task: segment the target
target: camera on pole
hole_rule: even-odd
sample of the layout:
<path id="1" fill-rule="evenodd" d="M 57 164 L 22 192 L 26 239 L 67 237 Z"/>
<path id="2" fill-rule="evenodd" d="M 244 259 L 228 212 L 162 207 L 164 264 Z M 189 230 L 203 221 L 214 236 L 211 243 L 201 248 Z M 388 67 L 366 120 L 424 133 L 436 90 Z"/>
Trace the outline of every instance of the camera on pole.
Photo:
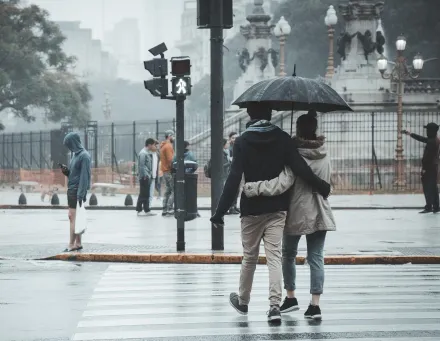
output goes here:
<path id="1" fill-rule="evenodd" d="M 164 54 L 167 50 L 167 46 L 163 43 L 156 46 L 148 51 L 155 56 L 160 55 L 160 58 L 155 58 L 144 62 L 144 67 L 153 77 L 152 79 L 144 81 L 144 86 L 153 96 L 158 97 L 165 98 L 168 94 L 168 80 L 166 77 L 168 74 L 168 60 L 164 58 Z"/>
<path id="2" fill-rule="evenodd" d="M 189 57 L 172 57 L 171 60 L 171 74 L 173 75 L 172 82 L 172 93 L 174 97 L 182 96 L 186 96 L 191 95 L 191 78 L 189 77 L 191 72 L 191 62 Z"/>

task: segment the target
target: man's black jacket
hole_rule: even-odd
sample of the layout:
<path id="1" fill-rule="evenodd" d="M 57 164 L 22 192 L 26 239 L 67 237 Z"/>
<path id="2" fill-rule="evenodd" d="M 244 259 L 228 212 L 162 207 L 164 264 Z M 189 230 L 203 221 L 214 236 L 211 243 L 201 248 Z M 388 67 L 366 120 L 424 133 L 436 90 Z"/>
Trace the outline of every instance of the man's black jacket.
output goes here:
<path id="1" fill-rule="evenodd" d="M 234 156 L 230 172 L 224 187 L 213 221 L 218 221 L 224 216 L 231 206 L 239 190 L 239 186 L 244 173 L 245 182 L 253 182 L 263 180 L 269 180 L 278 177 L 285 165 L 290 166 L 294 174 L 298 176 L 311 185 L 311 189 L 315 190 L 326 198 L 330 192 L 330 185 L 315 175 L 299 153 L 290 136 L 279 128 L 273 125 L 266 131 L 253 131 L 248 129 L 239 137 L 235 141 L 233 152 Z M 260 196 L 248 198 L 242 193 L 240 206 L 242 216 L 258 215 L 288 210 L 289 202 L 289 190 L 281 195 L 268 197 Z"/>
<path id="2" fill-rule="evenodd" d="M 421 136 L 417 134 L 411 133 L 410 136 L 414 139 L 418 141 L 426 144 L 423 155 L 422 162 L 422 170 L 429 171 L 433 169 L 438 165 L 439 157 L 439 140 L 437 136 L 431 137 L 427 137 Z"/>

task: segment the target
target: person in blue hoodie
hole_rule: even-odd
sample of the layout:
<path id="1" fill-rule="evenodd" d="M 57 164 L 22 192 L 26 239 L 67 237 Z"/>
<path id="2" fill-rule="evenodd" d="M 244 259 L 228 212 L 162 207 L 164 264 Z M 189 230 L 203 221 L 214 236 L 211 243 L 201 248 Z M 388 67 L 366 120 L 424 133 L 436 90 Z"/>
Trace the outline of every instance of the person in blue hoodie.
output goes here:
<path id="1" fill-rule="evenodd" d="M 73 154 L 68 168 L 66 165 L 61 165 L 61 169 L 64 175 L 68 176 L 68 182 L 67 195 L 69 211 L 68 215 L 70 223 L 70 239 L 68 247 L 64 252 L 78 251 L 82 249 L 81 235 L 75 234 L 75 221 L 77 204 L 80 208 L 86 200 L 87 192 L 90 188 L 91 180 L 91 158 L 89 153 L 84 148 L 81 143 L 80 136 L 75 132 L 70 132 L 65 137 L 63 143 Z"/>

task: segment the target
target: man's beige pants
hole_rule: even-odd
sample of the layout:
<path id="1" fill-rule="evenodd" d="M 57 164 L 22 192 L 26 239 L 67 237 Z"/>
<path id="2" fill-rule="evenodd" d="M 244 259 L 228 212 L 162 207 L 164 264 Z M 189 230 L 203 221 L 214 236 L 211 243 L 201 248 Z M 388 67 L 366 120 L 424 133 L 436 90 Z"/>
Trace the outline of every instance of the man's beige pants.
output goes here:
<path id="1" fill-rule="evenodd" d="M 281 250 L 283 233 L 286 217 L 286 212 L 277 212 L 255 216 L 246 216 L 241 218 L 241 233 L 243 249 L 243 259 L 241 268 L 239 294 L 239 303 L 242 305 L 248 305 L 250 300 L 250 295 L 252 287 L 254 274 L 258 260 L 261 240 L 263 240 L 269 273 L 269 295 L 270 305 L 280 305 L 282 297 L 282 273 Z"/>

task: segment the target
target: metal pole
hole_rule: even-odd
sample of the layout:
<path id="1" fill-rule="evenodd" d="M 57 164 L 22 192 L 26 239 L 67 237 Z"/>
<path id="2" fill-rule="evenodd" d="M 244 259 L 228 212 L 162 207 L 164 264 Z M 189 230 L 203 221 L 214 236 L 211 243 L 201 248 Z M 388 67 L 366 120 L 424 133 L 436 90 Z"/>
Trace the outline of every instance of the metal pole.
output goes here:
<path id="1" fill-rule="evenodd" d="M 401 68 L 404 67 L 405 60 L 399 51 L 398 63 L 399 64 L 395 66 L 398 67 L 398 98 L 397 121 L 397 133 L 396 156 L 397 169 L 396 180 L 396 186 L 397 190 L 404 190 L 406 186 L 405 174 L 403 160 L 404 162 L 403 149 L 403 138 L 402 134 L 403 124 L 403 82 L 401 74 Z"/>
<path id="2" fill-rule="evenodd" d="M 20 136 L 20 167 L 22 170 L 23 166 L 23 134 L 21 131 Z"/>
<path id="3" fill-rule="evenodd" d="M 159 140 L 159 120 L 156 120 L 156 140 Z"/>
<path id="4" fill-rule="evenodd" d="M 372 139 L 371 150 L 371 156 L 370 175 L 370 195 L 372 195 L 374 190 L 374 160 L 375 162 L 374 153 L 374 112 L 372 112 L 371 117 L 372 117 L 371 121 L 372 123 L 371 128 L 372 136 L 371 134 Z"/>
<path id="5" fill-rule="evenodd" d="M 328 78 L 332 78 L 334 74 L 334 54 L 333 50 L 334 40 L 334 28 L 331 26 L 328 27 L 329 47 L 329 53 L 327 70 L 326 77 Z"/>
<path id="6" fill-rule="evenodd" d="M 185 251 L 185 214 L 186 216 L 185 207 L 185 192 L 184 153 L 184 107 L 185 97 L 177 97 L 176 100 L 176 148 L 177 169 L 176 178 L 176 189 L 175 187 L 176 202 L 177 235 L 177 241 L 176 245 L 177 251 Z"/>
<path id="7" fill-rule="evenodd" d="M 43 131 L 40 130 L 40 139 L 39 143 L 40 155 L 39 154 L 40 172 L 42 175 L 43 171 Z"/>
<path id="8" fill-rule="evenodd" d="M 112 183 L 114 183 L 114 167 L 115 143 L 115 138 L 114 133 L 115 135 L 114 126 L 114 122 L 112 122 L 111 127 L 111 161 L 112 179 Z"/>
<path id="9" fill-rule="evenodd" d="M 135 174 L 133 170 L 135 169 L 136 161 L 136 154 L 137 156 L 136 147 L 136 121 L 133 121 L 132 141 L 133 147 L 133 161 L 132 172 L 133 184 L 133 188 L 136 188 L 136 183 Z"/>
<path id="10" fill-rule="evenodd" d="M 30 135 L 30 167 L 32 171 L 33 168 L 33 134 L 31 130 Z"/>
<path id="11" fill-rule="evenodd" d="M 285 45 L 286 37 L 285 35 L 281 35 L 279 39 L 280 41 L 280 75 L 281 77 L 285 77 L 286 76 L 285 69 Z"/>
<path id="12" fill-rule="evenodd" d="M 211 212 L 214 214 L 218 205 L 223 189 L 222 176 L 223 169 L 222 165 L 223 159 L 223 148 L 222 143 L 224 130 L 223 123 L 224 106 L 223 77 L 223 31 L 222 24 L 223 12 L 223 1 L 211 1 L 211 18 L 218 21 L 215 26 L 210 29 L 211 49 L 211 137 L 211 164 L 212 168 L 211 191 Z M 211 224 L 212 246 L 212 250 L 224 250 L 224 230 L 223 226 L 217 227 Z"/>
<path id="13" fill-rule="evenodd" d="M 12 155 L 11 153 L 12 163 L 12 168 L 14 171 L 15 167 L 15 153 L 14 148 L 15 150 L 14 141 L 14 135 L 16 134 L 12 133 L 11 136 L 11 151 Z"/>

